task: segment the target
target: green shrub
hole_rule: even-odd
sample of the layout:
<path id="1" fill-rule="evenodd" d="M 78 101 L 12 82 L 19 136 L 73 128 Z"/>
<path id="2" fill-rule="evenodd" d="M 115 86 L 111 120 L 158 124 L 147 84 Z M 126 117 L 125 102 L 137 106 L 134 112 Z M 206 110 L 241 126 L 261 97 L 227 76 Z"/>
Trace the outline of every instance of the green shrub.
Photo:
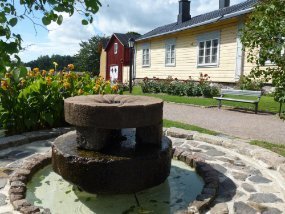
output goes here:
<path id="1" fill-rule="evenodd" d="M 212 94 L 212 87 L 208 84 L 202 84 L 201 86 L 200 84 L 200 88 L 203 96 L 204 97 L 208 98 L 213 97 Z"/>
<path id="2" fill-rule="evenodd" d="M 141 85 L 143 93 L 160 93 L 161 91 L 159 82 L 156 80 L 150 80 L 147 78 L 145 78 Z"/>
<path id="3" fill-rule="evenodd" d="M 193 88 L 193 96 L 198 96 L 196 97 L 202 96 L 202 89 L 200 85 L 199 84 L 195 84 Z"/>
<path id="4" fill-rule="evenodd" d="M 179 96 L 198 96 L 211 97 L 219 95 L 219 91 L 218 87 L 212 86 L 209 83 L 209 79 L 210 77 L 206 74 L 202 74 L 201 72 L 200 76 L 199 81 L 196 83 L 190 79 L 191 80 L 185 81 L 180 81 L 176 79 L 169 78 L 165 80 L 160 80 L 156 78 L 155 78 L 151 80 L 147 78 L 145 78 L 141 85 L 143 93 L 166 93 L 170 95 Z"/>
<path id="5" fill-rule="evenodd" d="M 85 74 L 79 75 L 71 71 L 55 73 L 53 69 L 49 71 L 40 71 L 37 67 L 28 73 L 24 67 L 20 70 L 15 70 L 5 74 L 3 78 L 1 78 L 0 95 L 2 109 L 0 109 L 0 124 L 6 129 L 12 133 L 16 133 L 58 126 L 65 124 L 63 111 L 64 107 L 63 103 L 64 99 L 72 96 L 96 94 L 122 93 L 121 87 L 117 84 L 113 85 L 99 77 L 91 78 L 89 74 Z"/>
<path id="6" fill-rule="evenodd" d="M 186 94 L 186 84 L 183 82 L 178 81 L 175 81 L 171 82 L 169 86 L 167 92 L 168 90 L 168 94 L 178 96 L 185 96 Z"/>
<path id="7" fill-rule="evenodd" d="M 192 96 L 196 96 L 194 94 L 194 90 L 193 92 L 195 85 L 193 81 L 190 81 L 186 83 L 185 88 L 185 94 L 190 97 Z"/>
<path id="8" fill-rule="evenodd" d="M 238 87 L 242 90 L 247 90 L 260 91 L 264 85 L 264 81 L 260 79 L 254 79 L 248 76 L 241 76 L 237 85 L 238 85 Z"/>
<path id="9" fill-rule="evenodd" d="M 212 97 L 216 97 L 220 95 L 220 88 L 216 86 L 212 86 L 211 89 L 211 95 Z"/>

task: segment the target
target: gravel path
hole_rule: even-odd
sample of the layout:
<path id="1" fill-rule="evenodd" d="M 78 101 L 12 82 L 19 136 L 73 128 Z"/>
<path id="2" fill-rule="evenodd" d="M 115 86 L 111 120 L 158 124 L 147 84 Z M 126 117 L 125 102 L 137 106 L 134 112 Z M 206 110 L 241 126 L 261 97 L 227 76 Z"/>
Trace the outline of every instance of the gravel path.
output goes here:
<path id="1" fill-rule="evenodd" d="M 277 117 L 273 115 L 264 114 L 260 114 L 256 115 L 252 113 L 227 110 L 220 110 L 216 108 L 207 108 L 195 107 L 187 105 L 175 104 L 169 103 L 165 103 L 164 112 L 164 118 L 167 119 L 181 122 L 194 125 L 219 132 L 229 135 L 239 137 L 245 139 L 250 139 L 263 140 L 274 143 L 283 144 L 285 145 L 285 122 L 281 120 Z"/>

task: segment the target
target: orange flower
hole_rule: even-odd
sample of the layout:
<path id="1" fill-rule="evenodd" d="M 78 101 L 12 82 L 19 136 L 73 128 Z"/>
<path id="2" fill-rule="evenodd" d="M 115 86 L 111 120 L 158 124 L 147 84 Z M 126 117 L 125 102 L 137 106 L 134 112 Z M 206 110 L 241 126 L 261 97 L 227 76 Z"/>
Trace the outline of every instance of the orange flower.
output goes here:
<path id="1" fill-rule="evenodd" d="M 46 70 L 42 70 L 42 76 L 44 76 L 48 73 L 47 72 Z"/>
<path id="2" fill-rule="evenodd" d="M 74 70 L 75 66 L 73 64 L 69 64 L 68 67 L 69 70 Z"/>
<path id="3" fill-rule="evenodd" d="M 37 73 L 41 71 L 40 70 L 39 68 L 35 68 L 34 67 L 33 72 Z"/>
<path id="4" fill-rule="evenodd" d="M 94 93 L 98 93 L 99 89 L 100 89 L 100 85 L 96 84 L 93 88 L 93 90 L 96 92 Z"/>
<path id="5" fill-rule="evenodd" d="M 34 76 L 34 72 L 33 71 L 29 71 L 28 74 L 29 77 L 33 77 Z"/>
<path id="6" fill-rule="evenodd" d="M 55 71 L 54 69 L 50 69 L 49 71 L 49 75 L 54 75 Z"/>
<path id="7" fill-rule="evenodd" d="M 46 80 L 48 85 L 51 85 L 52 79 L 51 77 L 47 77 L 45 78 Z"/>
<path id="8" fill-rule="evenodd" d="M 71 87 L 71 84 L 68 82 L 64 82 L 63 85 L 65 89 L 67 89 Z"/>
<path id="9" fill-rule="evenodd" d="M 65 78 L 67 78 L 68 79 L 72 77 L 70 73 L 66 73 L 64 74 Z"/>
<path id="10" fill-rule="evenodd" d="M 113 91 L 118 91 L 119 87 L 117 84 L 115 85 L 113 85 L 112 88 Z"/>
<path id="11" fill-rule="evenodd" d="M 7 90 L 8 86 L 8 85 L 7 81 L 1 81 L 1 87 L 5 92 Z"/>
<path id="12" fill-rule="evenodd" d="M 78 90 L 78 95 L 81 95 L 85 92 L 81 89 Z"/>

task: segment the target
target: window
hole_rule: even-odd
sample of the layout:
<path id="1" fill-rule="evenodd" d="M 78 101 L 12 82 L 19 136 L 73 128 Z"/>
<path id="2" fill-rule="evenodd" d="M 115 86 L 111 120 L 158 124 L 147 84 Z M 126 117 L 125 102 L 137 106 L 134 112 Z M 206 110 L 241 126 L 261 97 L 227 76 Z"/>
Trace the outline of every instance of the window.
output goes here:
<path id="1" fill-rule="evenodd" d="M 206 34 L 203 35 L 198 37 L 198 66 L 216 66 L 218 65 L 219 57 L 219 42 L 220 32 L 214 32 Z"/>
<path id="2" fill-rule="evenodd" d="M 145 44 L 144 46 L 143 44 L 142 51 L 142 63 L 143 67 L 151 66 L 150 65 L 150 46 L 149 44 Z"/>
<path id="3" fill-rule="evenodd" d="M 118 52 L 118 43 L 115 43 L 114 46 L 114 54 L 117 54 Z"/>
<path id="4" fill-rule="evenodd" d="M 166 44 L 165 61 L 166 66 L 175 66 L 176 58 L 175 60 L 176 56 L 176 52 L 175 54 L 176 49 L 176 45 L 174 40 L 170 40 L 172 41 L 167 41 Z"/>
<path id="5" fill-rule="evenodd" d="M 217 65 L 218 59 L 218 50 L 219 40 L 217 39 L 213 39 L 215 40 L 209 40 L 201 42 L 199 42 L 199 65 Z"/>

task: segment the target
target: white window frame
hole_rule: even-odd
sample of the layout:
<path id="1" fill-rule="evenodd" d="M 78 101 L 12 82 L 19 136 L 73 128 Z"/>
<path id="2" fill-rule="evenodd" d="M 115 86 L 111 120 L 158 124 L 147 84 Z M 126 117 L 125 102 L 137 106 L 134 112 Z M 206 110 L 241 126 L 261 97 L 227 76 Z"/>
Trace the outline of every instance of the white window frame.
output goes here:
<path id="1" fill-rule="evenodd" d="M 168 67 L 175 67 L 176 65 L 176 40 L 174 39 L 169 39 L 171 40 L 166 40 L 165 45 L 165 66 Z M 170 48 L 170 58 L 168 56 L 169 46 Z M 172 48 L 174 45 L 174 49 L 172 53 Z M 173 59 L 173 63 L 171 62 L 172 60 Z M 170 63 L 168 60 L 170 59 Z M 173 54 L 173 57 L 172 56 Z"/>
<path id="2" fill-rule="evenodd" d="M 114 43 L 114 54 L 118 54 L 118 43 Z"/>
<path id="3" fill-rule="evenodd" d="M 220 31 L 213 31 L 215 32 L 211 32 L 199 35 L 197 38 L 197 67 L 217 67 L 219 66 L 220 58 L 220 40 L 221 42 L 220 35 Z M 215 63 L 212 63 L 212 59 L 213 55 L 212 52 L 214 47 L 213 46 L 213 42 L 214 40 L 218 40 L 217 51 L 217 59 Z M 205 61 L 206 57 L 206 43 L 208 42 L 211 41 L 210 54 L 210 58 L 211 62 L 210 63 L 206 63 Z M 199 61 L 200 55 L 200 43 L 203 42 L 204 42 L 204 50 L 203 63 L 200 63 L 200 59 Z"/>
<path id="4" fill-rule="evenodd" d="M 142 67 L 150 67 L 151 63 L 151 53 L 150 44 L 148 43 L 144 44 L 142 46 Z M 148 54 L 146 53 L 148 50 Z M 148 58 L 145 57 L 149 56 L 148 57 Z M 148 64 L 147 62 L 148 60 Z"/>

